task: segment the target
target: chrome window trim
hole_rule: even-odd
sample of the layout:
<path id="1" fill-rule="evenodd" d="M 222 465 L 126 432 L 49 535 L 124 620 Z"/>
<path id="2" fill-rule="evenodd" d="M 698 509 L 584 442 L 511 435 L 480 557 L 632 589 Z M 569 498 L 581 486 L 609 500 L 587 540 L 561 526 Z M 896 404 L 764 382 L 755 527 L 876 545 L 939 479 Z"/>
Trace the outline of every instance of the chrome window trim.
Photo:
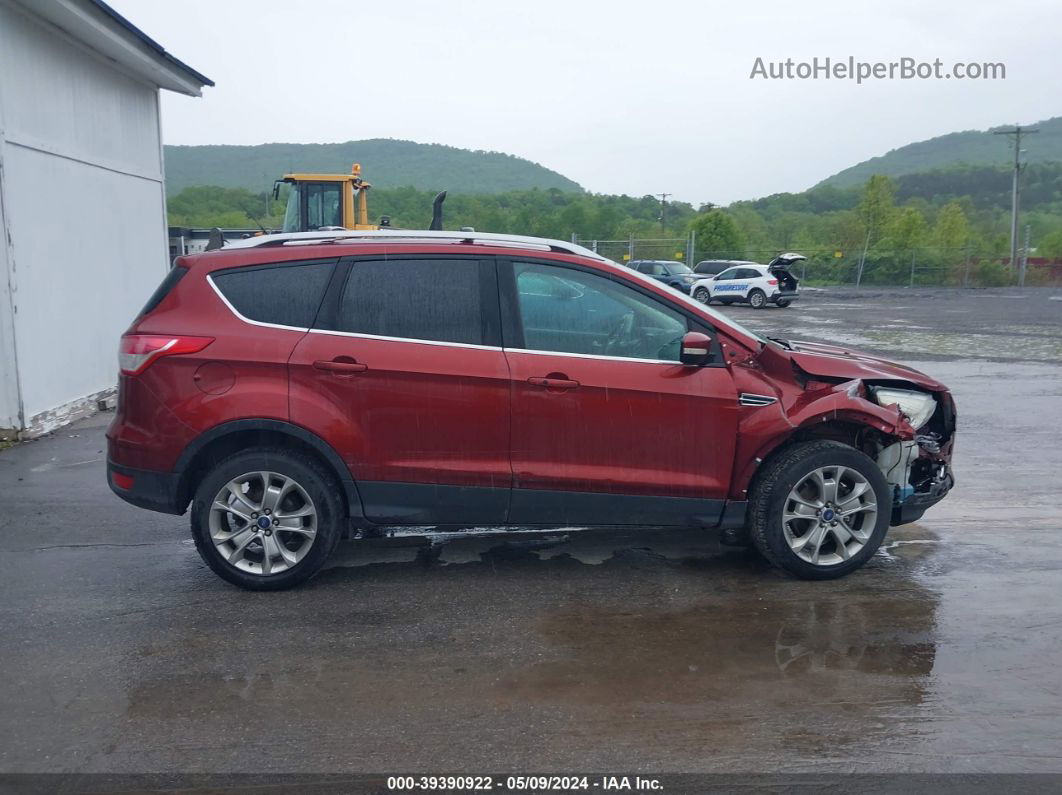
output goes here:
<path id="1" fill-rule="evenodd" d="M 622 361 L 683 366 L 680 361 L 668 360 L 661 360 L 556 351 L 535 350 L 518 348 L 511 348 L 445 341 L 428 340 L 413 338 L 396 337 L 356 332 L 347 332 L 335 330 L 310 328 L 308 333 L 352 338 L 459 348 L 540 355 L 561 356 L 612 361 Z"/>
<path id="2" fill-rule="evenodd" d="M 497 351 L 504 350 L 499 346 L 494 346 L 448 341 L 442 341 L 411 338 L 396 337 L 356 332 L 347 332 L 329 329 L 310 328 L 308 333 L 383 341 L 420 344 L 471 349 Z"/>
<path id="3" fill-rule="evenodd" d="M 538 355 L 562 356 L 611 361 L 621 361 L 684 366 L 680 361 L 649 359 L 568 352 L 511 348 L 464 343 L 388 336 L 356 332 L 347 332 L 336 330 L 290 326 L 253 320 L 241 314 L 224 295 L 213 280 L 211 273 L 206 278 L 214 292 L 234 316 L 245 323 L 256 326 L 316 334 L 393 342 L 397 342 L 490 351 L 521 353 Z"/>
<path id="4" fill-rule="evenodd" d="M 539 355 L 562 356 L 600 360 L 634 362 L 656 364 L 665 364 L 679 366 L 687 366 L 676 360 L 663 360 L 632 357 L 613 356 L 601 354 L 589 354 L 559 351 L 538 350 L 518 348 L 504 348 L 508 352 Z"/>

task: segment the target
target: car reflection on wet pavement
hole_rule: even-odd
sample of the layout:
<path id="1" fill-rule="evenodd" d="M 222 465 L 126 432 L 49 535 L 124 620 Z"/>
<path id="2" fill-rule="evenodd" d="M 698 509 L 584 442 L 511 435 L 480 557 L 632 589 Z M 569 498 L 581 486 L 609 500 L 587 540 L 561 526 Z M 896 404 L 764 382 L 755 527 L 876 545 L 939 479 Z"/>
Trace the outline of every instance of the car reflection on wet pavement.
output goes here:
<path id="1" fill-rule="evenodd" d="M 740 321 L 774 335 L 845 343 L 845 334 L 871 341 L 873 350 L 916 365 L 953 388 L 959 412 L 955 492 L 915 524 L 891 530 L 882 549 L 864 569 L 842 580 L 816 583 L 788 579 L 745 550 L 724 547 L 705 532 L 604 530 L 444 539 L 384 538 L 342 544 L 329 567 L 304 587 L 284 593 L 247 593 L 225 585 L 204 567 L 188 539 L 186 519 L 140 512 L 111 496 L 102 478 L 103 414 L 42 440 L 0 453 L 5 549 L 0 655 L 0 771 L 218 772 L 449 771 L 1058 771 L 1062 770 L 1062 599 L 1062 516 L 1057 497 L 1062 460 L 1062 369 L 1055 353 L 1062 305 L 1033 290 L 1030 299 L 897 296 L 808 300 L 788 310 L 727 309 Z M 923 326 L 944 353 L 909 351 L 910 340 L 873 342 L 890 321 Z"/>

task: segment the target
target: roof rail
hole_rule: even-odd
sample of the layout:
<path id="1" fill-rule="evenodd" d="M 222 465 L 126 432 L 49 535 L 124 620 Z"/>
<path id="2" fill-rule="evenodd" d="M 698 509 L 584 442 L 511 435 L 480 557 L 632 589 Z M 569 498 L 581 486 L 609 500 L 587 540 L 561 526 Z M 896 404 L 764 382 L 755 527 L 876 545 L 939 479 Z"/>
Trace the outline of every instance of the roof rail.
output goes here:
<path id="1" fill-rule="evenodd" d="M 385 230 L 328 230 L 260 235 L 225 243 L 224 250 L 252 248 L 293 244 L 336 243 L 361 240 L 382 242 L 460 242 L 487 245 L 536 247 L 560 253 L 566 253 L 606 261 L 606 258 L 582 246 L 564 241 L 529 236 L 457 231 L 406 230 L 389 229 Z"/>

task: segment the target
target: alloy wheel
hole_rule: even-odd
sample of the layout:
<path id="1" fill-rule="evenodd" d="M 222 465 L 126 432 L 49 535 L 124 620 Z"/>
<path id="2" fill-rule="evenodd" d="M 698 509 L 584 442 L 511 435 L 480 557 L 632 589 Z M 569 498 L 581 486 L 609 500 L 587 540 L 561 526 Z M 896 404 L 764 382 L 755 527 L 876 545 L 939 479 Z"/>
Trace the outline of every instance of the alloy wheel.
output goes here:
<path id="1" fill-rule="evenodd" d="M 825 466 L 813 470 L 801 478 L 789 493 L 783 506 L 782 519 L 784 537 L 791 551 L 807 563 L 818 566 L 830 566 L 845 562 L 859 552 L 868 543 L 876 525 L 878 510 L 874 490 L 867 478 L 853 468 L 842 466 Z"/>
<path id="2" fill-rule="evenodd" d="M 313 545 L 317 535 L 317 512 L 313 502 L 304 488 L 293 479 L 280 473 L 260 471 L 246 473 L 233 479 L 220 489 L 210 508 L 209 529 L 211 539 L 218 553 L 233 567 L 252 574 L 267 576 L 289 570 L 301 561 Z"/>

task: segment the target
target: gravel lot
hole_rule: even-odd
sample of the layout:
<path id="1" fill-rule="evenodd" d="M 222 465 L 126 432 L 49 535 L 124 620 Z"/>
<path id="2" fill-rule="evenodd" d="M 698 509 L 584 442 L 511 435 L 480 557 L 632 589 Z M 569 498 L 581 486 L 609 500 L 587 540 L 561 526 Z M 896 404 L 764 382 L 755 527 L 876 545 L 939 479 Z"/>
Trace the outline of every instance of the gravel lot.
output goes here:
<path id="1" fill-rule="evenodd" d="M 1062 772 L 1062 516 L 1057 495 L 1062 467 L 1062 292 L 1042 290 L 829 290 L 808 294 L 790 309 L 727 308 L 737 320 L 772 336 L 837 342 L 879 352 L 926 370 L 953 388 L 958 405 L 957 488 L 918 523 L 894 530 L 867 568 L 839 582 L 810 583 L 787 579 L 742 550 L 725 549 L 701 532 L 591 532 L 516 542 L 478 536 L 431 548 L 416 538 L 343 543 L 332 566 L 303 588 L 284 593 L 249 594 L 223 584 L 201 563 L 188 537 L 187 518 L 141 512 L 112 496 L 104 483 L 104 415 L 0 453 L 0 511 L 4 569 L 0 615 L 0 772 L 636 772 L 842 772 L 847 771 Z"/>

